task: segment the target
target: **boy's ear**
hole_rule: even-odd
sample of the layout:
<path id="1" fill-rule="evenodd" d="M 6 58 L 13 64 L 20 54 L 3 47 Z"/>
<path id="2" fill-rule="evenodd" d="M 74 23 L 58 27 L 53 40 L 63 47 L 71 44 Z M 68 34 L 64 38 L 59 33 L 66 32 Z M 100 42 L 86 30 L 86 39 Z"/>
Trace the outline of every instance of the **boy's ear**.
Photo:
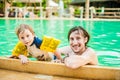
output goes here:
<path id="1" fill-rule="evenodd" d="M 35 34 L 32 35 L 35 37 Z"/>
<path id="2" fill-rule="evenodd" d="M 18 36 L 19 41 L 20 39 L 20 37 Z"/>

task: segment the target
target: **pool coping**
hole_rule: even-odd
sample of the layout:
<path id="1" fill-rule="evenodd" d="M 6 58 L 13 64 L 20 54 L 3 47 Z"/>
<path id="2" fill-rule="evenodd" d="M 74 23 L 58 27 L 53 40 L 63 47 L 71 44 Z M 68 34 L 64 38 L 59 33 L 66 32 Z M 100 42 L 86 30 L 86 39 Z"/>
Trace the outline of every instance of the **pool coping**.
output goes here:
<path id="1" fill-rule="evenodd" d="M 16 19 L 21 20 L 19 19 L 26 20 L 76 20 L 85 21 L 83 20 L 96 21 L 96 20 L 99 21 L 120 21 L 120 19 L 105 19 L 95 18 L 89 19 L 81 18 L 83 19 L 79 18 L 66 18 L 62 17 L 52 18 L 53 17 L 49 18 L 11 18 L 7 17 L 9 18 L 0 18 L 1 19 L 6 19 L 6 20 L 10 19 L 11 20 Z"/>
<path id="2" fill-rule="evenodd" d="M 89 65 L 83 66 L 79 68 L 75 69 L 71 69 L 65 66 L 64 64 L 48 62 L 36 61 L 29 61 L 29 63 L 25 64 L 21 64 L 20 60 L 7 58 L 5 57 L 0 57 L 0 68 L 3 69 L 18 71 L 25 72 L 36 73 L 48 75 L 59 76 L 70 77 L 74 78 L 93 79 L 97 79 L 101 80 L 99 79 L 110 80 L 119 80 L 120 78 L 120 68 L 116 67 L 112 68 L 114 67 L 109 67 L 97 66 Z"/>

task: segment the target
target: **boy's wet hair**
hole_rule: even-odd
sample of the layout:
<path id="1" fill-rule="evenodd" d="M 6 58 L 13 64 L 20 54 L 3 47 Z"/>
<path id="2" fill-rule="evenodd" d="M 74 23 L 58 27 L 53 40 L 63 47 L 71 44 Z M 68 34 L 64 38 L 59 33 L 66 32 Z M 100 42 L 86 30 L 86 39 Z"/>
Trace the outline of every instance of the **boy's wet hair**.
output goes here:
<path id="1" fill-rule="evenodd" d="M 83 36 L 88 38 L 87 42 L 85 43 L 87 44 L 89 42 L 90 36 L 86 30 L 80 26 L 76 26 L 72 28 L 71 28 L 68 33 L 68 42 L 70 37 L 70 36 L 72 32 L 76 31 L 81 32 L 81 33 Z"/>
<path id="2" fill-rule="evenodd" d="M 19 37 L 20 32 L 24 31 L 23 32 L 27 29 L 34 35 L 34 31 L 33 31 L 32 27 L 28 26 L 30 25 L 24 24 L 20 24 L 16 29 L 16 35 Z"/>

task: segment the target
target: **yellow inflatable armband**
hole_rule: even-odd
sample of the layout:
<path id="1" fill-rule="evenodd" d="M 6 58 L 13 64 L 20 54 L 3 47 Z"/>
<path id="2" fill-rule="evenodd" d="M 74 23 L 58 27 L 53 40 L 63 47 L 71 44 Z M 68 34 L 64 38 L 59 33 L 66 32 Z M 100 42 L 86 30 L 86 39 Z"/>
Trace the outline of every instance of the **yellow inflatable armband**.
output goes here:
<path id="1" fill-rule="evenodd" d="M 41 45 L 40 49 L 43 50 L 50 52 L 54 52 L 59 44 L 60 44 L 60 40 L 50 37 L 44 36 L 43 39 L 43 41 Z"/>

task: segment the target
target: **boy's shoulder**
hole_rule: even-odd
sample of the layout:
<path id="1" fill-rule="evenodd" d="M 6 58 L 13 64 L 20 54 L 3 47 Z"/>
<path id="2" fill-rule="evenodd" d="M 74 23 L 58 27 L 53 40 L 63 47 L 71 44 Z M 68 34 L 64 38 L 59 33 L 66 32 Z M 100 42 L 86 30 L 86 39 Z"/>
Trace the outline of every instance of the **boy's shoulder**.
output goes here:
<path id="1" fill-rule="evenodd" d="M 26 46 L 20 41 L 19 40 L 14 48 L 15 50 L 19 49 L 24 50 L 26 50 Z"/>
<path id="2" fill-rule="evenodd" d="M 20 41 L 18 41 L 16 45 L 16 46 L 21 47 L 25 47 L 25 45 Z"/>
<path id="3" fill-rule="evenodd" d="M 20 41 L 18 41 L 17 44 L 19 46 L 26 46 Z"/>
<path id="4" fill-rule="evenodd" d="M 35 43 L 36 42 L 41 42 L 43 40 L 41 39 L 36 36 L 34 38 Z"/>
<path id="5" fill-rule="evenodd" d="M 37 48 L 39 48 L 42 42 L 42 40 L 37 37 L 34 37 L 34 40 L 32 44 L 31 45 L 35 44 Z"/>

